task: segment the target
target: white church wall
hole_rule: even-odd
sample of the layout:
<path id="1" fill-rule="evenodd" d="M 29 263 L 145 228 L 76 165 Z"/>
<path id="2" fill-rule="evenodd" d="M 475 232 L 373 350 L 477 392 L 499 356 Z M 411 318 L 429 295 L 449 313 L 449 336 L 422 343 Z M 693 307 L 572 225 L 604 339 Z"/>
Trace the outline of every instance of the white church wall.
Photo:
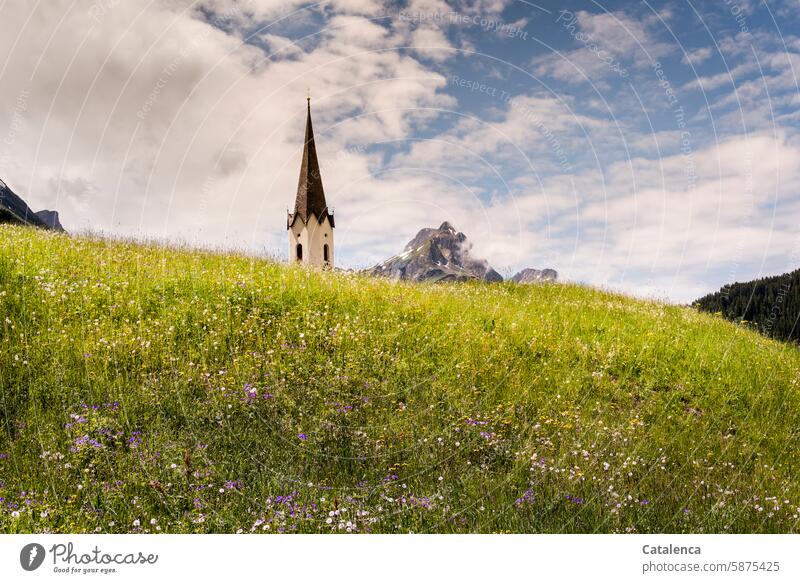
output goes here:
<path id="1" fill-rule="evenodd" d="M 294 223 L 288 232 L 289 246 L 289 261 L 293 262 L 297 261 L 296 251 L 297 247 L 297 243 L 301 245 L 303 250 L 303 256 L 302 261 L 307 262 L 309 244 L 308 235 L 308 231 L 302 221 L 298 219 Z"/>
<path id="2" fill-rule="evenodd" d="M 317 218 L 313 216 L 308 225 L 309 229 L 310 248 L 309 261 L 312 265 L 321 267 L 325 264 L 324 257 L 324 245 L 328 243 L 329 249 L 329 265 L 333 267 L 333 230 L 330 226 L 330 222 L 326 219 L 321 223 L 318 222 Z"/>
<path id="3" fill-rule="evenodd" d="M 296 247 L 299 242 L 303 248 L 303 254 L 302 263 L 320 267 L 324 266 L 324 245 L 327 244 L 329 249 L 329 257 L 328 264 L 332 267 L 334 263 L 334 243 L 333 230 L 327 218 L 320 224 L 316 216 L 312 214 L 307 225 L 303 224 L 302 220 L 297 219 L 288 232 L 289 246 L 289 256 L 291 261 L 296 261 Z"/>

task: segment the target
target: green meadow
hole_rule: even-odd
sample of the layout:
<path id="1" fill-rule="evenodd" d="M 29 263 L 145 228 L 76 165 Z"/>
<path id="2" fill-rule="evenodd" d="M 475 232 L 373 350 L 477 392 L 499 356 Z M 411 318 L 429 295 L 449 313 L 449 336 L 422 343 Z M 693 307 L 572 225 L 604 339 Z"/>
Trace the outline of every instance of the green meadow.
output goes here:
<path id="1" fill-rule="evenodd" d="M 576 285 L 455 284 L 413 285 L 342 273 L 313 271 L 252 257 L 55 234 L 0 224 L 0 532 L 212 532 L 303 533 L 510 532 L 514 533 L 797 532 L 800 506 L 800 351 L 691 308 L 640 300 Z"/>

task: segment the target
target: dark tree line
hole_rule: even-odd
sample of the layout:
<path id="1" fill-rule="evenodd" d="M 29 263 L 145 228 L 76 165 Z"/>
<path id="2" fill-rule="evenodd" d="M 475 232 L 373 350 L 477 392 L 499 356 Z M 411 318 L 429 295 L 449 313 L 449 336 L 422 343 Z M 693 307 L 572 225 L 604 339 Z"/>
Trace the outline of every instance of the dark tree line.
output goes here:
<path id="1" fill-rule="evenodd" d="M 800 315 L 800 269 L 790 273 L 756 280 L 744 283 L 736 283 L 725 285 L 720 291 L 705 296 L 695 301 L 693 305 L 699 309 L 707 312 L 718 313 L 729 320 L 746 323 L 766 335 L 777 339 L 798 342 L 800 338 L 800 326 L 798 322 Z"/>

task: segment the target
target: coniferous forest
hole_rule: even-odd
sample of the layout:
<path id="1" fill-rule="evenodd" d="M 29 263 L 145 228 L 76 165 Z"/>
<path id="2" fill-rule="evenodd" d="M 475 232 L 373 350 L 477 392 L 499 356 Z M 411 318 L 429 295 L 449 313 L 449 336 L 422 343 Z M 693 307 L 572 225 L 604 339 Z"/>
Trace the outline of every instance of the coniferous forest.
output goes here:
<path id="1" fill-rule="evenodd" d="M 693 305 L 703 311 L 720 314 L 727 319 L 749 325 L 763 334 L 776 339 L 797 342 L 800 337 L 800 330 L 797 325 L 800 314 L 800 269 L 789 273 L 755 280 L 743 283 L 738 282 L 726 285 L 717 292 L 705 296 L 695 301 Z"/>

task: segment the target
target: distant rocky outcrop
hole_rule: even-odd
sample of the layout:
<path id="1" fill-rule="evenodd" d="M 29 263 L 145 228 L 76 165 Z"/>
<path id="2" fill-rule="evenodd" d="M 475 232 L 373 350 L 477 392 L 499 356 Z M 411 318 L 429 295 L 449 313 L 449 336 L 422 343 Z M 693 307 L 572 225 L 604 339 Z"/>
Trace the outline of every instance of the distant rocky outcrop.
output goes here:
<path id="1" fill-rule="evenodd" d="M 64 229 L 60 222 L 58 212 L 53 210 L 42 210 L 35 213 L 37 217 L 38 217 L 49 227 L 54 230 L 63 232 Z"/>
<path id="2" fill-rule="evenodd" d="M 471 244 L 463 233 L 457 231 L 449 222 L 445 222 L 438 228 L 424 228 L 407 244 L 403 252 L 365 271 L 367 274 L 411 281 L 432 281 L 436 282 L 453 281 L 482 280 L 490 282 L 503 282 L 502 276 L 490 266 L 486 260 L 473 258 L 470 254 Z"/>
<path id="3" fill-rule="evenodd" d="M 557 281 L 558 275 L 556 270 L 547 268 L 542 270 L 530 268 L 526 268 L 514 275 L 511 279 L 511 281 L 518 283 L 528 284 L 546 282 L 552 282 Z"/>
<path id="4" fill-rule="evenodd" d="M 60 223 L 57 212 L 46 210 L 36 213 L 26 204 L 24 200 L 15 193 L 0 179 L 0 223 L 8 222 L 34 226 L 46 229 L 63 231 L 64 230 Z"/>

